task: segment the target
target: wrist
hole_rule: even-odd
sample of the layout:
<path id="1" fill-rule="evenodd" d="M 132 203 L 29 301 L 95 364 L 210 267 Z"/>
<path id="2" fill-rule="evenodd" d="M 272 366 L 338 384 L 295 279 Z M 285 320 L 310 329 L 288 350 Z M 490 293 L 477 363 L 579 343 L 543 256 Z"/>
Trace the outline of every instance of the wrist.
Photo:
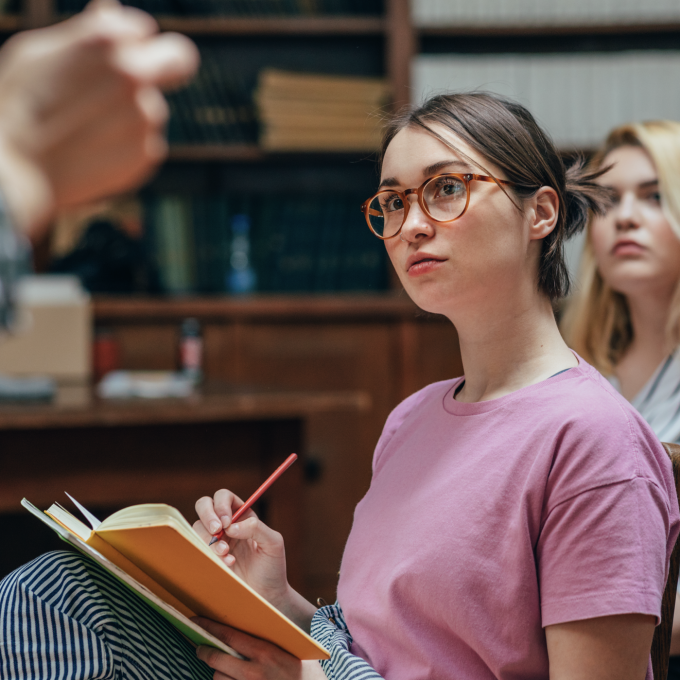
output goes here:
<path id="1" fill-rule="evenodd" d="M 271 603 L 288 618 L 306 632 L 309 633 L 312 619 L 317 608 L 289 585 L 288 584 L 286 593 L 278 600 Z"/>
<path id="2" fill-rule="evenodd" d="M 15 148 L 0 133 L 0 187 L 7 211 L 15 228 L 24 234 L 32 241 L 38 241 L 54 214 L 55 207 L 51 187 L 45 175 L 34 162 Z"/>

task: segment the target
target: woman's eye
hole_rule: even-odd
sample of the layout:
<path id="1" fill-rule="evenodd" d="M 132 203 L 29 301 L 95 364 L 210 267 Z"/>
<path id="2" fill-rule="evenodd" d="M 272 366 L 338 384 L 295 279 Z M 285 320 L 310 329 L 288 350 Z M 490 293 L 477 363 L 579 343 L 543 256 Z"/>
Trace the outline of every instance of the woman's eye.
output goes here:
<path id="1" fill-rule="evenodd" d="M 404 209 L 403 208 L 403 203 L 401 198 L 397 195 L 393 195 L 383 199 L 382 204 L 383 211 L 388 212 L 392 212 Z"/>
<path id="2" fill-rule="evenodd" d="M 654 204 L 660 206 L 661 204 L 661 195 L 659 191 L 651 193 L 648 197 L 648 200 Z"/>
<path id="3" fill-rule="evenodd" d="M 449 179 L 438 182 L 435 194 L 435 197 L 439 198 L 439 197 L 443 198 L 458 197 L 465 192 L 465 188 L 463 182 L 456 180 Z"/>

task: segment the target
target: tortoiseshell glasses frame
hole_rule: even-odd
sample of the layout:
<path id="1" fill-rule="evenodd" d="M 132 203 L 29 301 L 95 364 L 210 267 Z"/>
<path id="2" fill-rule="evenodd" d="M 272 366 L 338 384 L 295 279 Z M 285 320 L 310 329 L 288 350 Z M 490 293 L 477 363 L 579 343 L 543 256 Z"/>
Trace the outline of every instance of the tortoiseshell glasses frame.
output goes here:
<path id="1" fill-rule="evenodd" d="M 410 203 L 407 199 L 408 195 L 416 194 L 418 204 L 423 212 L 435 222 L 444 223 L 455 221 L 464 215 L 470 203 L 470 184 L 474 181 L 486 182 L 511 186 L 521 186 L 513 182 L 499 179 L 486 175 L 463 173 L 446 173 L 433 176 L 424 181 L 418 188 L 412 188 L 402 191 L 391 189 L 385 189 L 378 192 L 362 204 L 361 209 L 371 232 L 383 241 L 398 236 L 409 214 Z M 381 234 L 371 222 L 372 216 L 378 224 L 380 220 L 387 222 L 385 215 L 394 212 L 395 224 L 399 217 L 398 213 L 403 213 L 399 227 L 392 233 L 385 235 L 386 228 Z M 436 189 L 447 187 L 460 190 L 461 184 L 465 186 L 465 198 L 459 193 L 459 195 L 438 193 Z M 401 202 L 401 207 L 396 207 L 392 210 L 386 210 L 388 196 L 393 201 L 398 198 Z M 440 205 L 433 207 L 427 203 L 440 200 Z M 383 206 L 379 211 L 374 204 L 377 199 L 377 206 Z M 439 216 L 433 215 L 433 209 Z M 454 217 L 447 216 L 455 212 Z"/>

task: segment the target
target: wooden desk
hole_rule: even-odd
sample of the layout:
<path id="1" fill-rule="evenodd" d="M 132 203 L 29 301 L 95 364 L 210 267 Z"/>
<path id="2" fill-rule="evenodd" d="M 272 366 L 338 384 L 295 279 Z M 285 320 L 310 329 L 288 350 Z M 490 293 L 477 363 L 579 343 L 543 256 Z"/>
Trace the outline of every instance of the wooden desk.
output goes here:
<path id="1" fill-rule="evenodd" d="M 369 396 L 359 391 L 302 391 L 215 387 L 185 399 L 101 401 L 85 390 L 61 392 L 55 404 L 0 405 L 0 513 L 16 513 L 22 496 L 43 508 L 55 501 L 64 502 L 64 490 L 103 516 L 115 509 L 140 502 L 164 502 L 178 507 L 191 522 L 195 518 L 194 503 L 200 497 L 227 486 L 245 499 L 287 455 L 296 451 L 303 458 L 267 492 L 258 510 L 270 525 L 285 535 L 290 582 L 297 588 L 305 589 L 303 556 L 305 419 L 314 414 L 336 411 L 366 411 L 370 406 Z"/>

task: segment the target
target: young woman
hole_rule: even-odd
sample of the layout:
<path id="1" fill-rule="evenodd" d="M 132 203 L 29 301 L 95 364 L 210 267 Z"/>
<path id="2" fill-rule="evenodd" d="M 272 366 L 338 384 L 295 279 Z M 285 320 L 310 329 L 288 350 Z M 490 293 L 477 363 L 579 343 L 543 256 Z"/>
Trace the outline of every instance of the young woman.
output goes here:
<path id="1" fill-rule="evenodd" d="M 583 254 L 580 287 L 565 313 L 562 329 L 567 343 L 603 373 L 642 415 L 662 441 L 680 443 L 680 364 L 676 352 L 680 339 L 680 123 L 661 121 L 622 126 L 612 131 L 593 161 L 595 168 L 609 168 L 598 181 L 614 191 L 615 201 L 606 213 L 591 219 Z M 680 615 L 674 621 L 670 678 L 680 678 Z"/>
<path id="2" fill-rule="evenodd" d="M 523 107 L 487 94 L 437 96 L 418 110 L 396 119 L 386 133 L 379 191 L 364 206 L 367 222 L 384 243 L 407 292 L 423 310 L 448 315 L 458 331 L 466 376 L 431 385 L 405 400 L 390 416 L 376 450 L 371 488 L 359 505 L 342 562 L 337 605 L 317 609 L 287 585 L 283 539 L 251 514 L 231 525 L 232 512 L 242 502 L 226 489 L 198 501 L 196 531 L 207 541 L 224 526 L 230 541 L 214 544 L 218 555 L 266 598 L 328 647 L 332 658 L 322 664 L 297 661 L 272 645 L 206 620 L 202 624 L 248 658 L 244 661 L 203 647 L 197 653 L 205 666 L 195 666 L 189 647 L 147 612 L 136 622 L 140 607 L 83 558 L 51 554 L 9 576 L 0 589 L 0 622 L 6 622 L 1 650 L 19 678 L 30 663 L 53 669 L 64 656 L 51 621 L 72 632 L 66 649 L 80 673 L 61 677 L 122 677 L 84 673 L 83 655 L 92 667 L 103 658 L 146 677 L 207 677 L 253 680 L 261 678 L 401 679 L 452 678 L 459 680 L 572 678 L 636 680 L 651 676 L 649 650 L 665 583 L 669 555 L 680 521 L 669 461 L 653 432 L 635 410 L 591 367 L 569 350 L 558 332 L 551 305 L 568 287 L 561 242 L 585 225 L 588 208 L 599 210 L 605 191 L 577 166 L 566 171 L 553 145 Z"/>
<path id="3" fill-rule="evenodd" d="M 606 376 L 612 383 L 640 412 L 662 441 L 680 442 L 680 363 L 675 355 L 680 335 L 680 123 L 663 121 L 623 126 L 612 131 L 594 160 L 595 168 L 610 168 L 598 181 L 614 190 L 615 200 L 608 212 L 591 220 L 583 256 L 580 287 L 564 316 L 563 330 L 568 344 Z"/>

